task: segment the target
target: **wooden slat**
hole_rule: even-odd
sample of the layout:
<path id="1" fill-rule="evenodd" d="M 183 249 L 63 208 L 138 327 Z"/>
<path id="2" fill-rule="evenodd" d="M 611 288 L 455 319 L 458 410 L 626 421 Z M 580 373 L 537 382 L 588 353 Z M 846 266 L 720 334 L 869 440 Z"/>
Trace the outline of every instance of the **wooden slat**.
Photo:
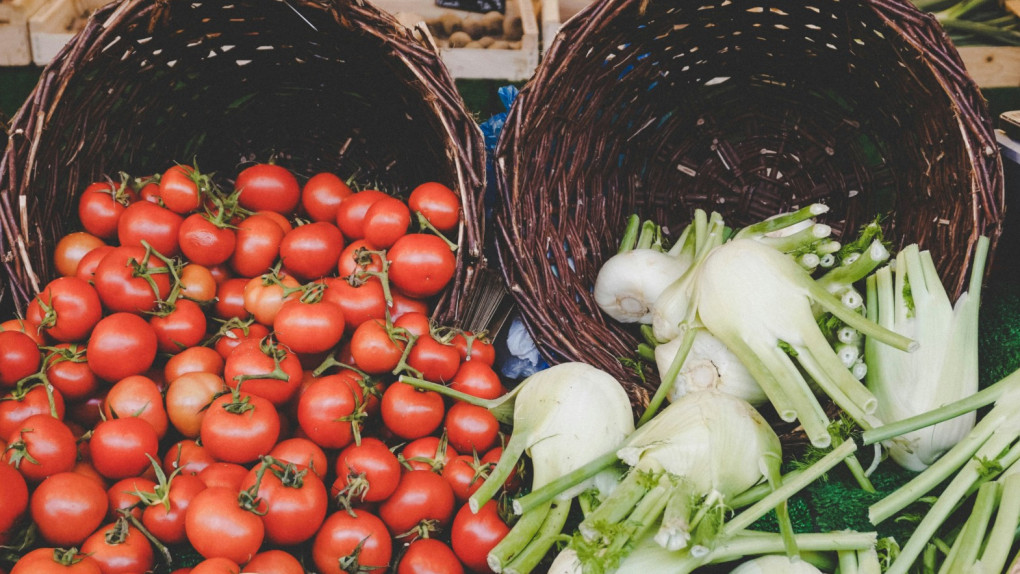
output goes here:
<path id="1" fill-rule="evenodd" d="M 981 88 L 1002 88 L 1007 87 L 1020 88 L 1020 47 L 960 46 L 958 50 L 969 74 Z"/>

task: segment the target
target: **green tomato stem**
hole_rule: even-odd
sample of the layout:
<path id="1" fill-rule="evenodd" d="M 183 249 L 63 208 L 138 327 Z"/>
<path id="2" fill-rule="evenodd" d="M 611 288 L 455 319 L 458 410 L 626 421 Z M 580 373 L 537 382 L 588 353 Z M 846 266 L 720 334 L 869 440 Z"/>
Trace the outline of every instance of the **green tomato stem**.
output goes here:
<path id="1" fill-rule="evenodd" d="M 488 409 L 501 424 L 513 424 L 513 412 L 516 395 L 523 386 L 523 383 L 504 395 L 494 399 L 484 399 L 465 393 L 456 390 L 441 384 L 436 383 L 417 377 L 403 375 L 398 378 L 399 382 L 405 383 L 417 388 L 433 391 L 456 400 Z"/>

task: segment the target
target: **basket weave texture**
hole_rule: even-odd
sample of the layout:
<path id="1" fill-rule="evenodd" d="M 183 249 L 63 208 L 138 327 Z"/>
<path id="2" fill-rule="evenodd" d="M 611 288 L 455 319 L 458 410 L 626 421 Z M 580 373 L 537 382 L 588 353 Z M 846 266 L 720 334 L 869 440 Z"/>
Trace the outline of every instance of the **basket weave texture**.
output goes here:
<path id="1" fill-rule="evenodd" d="M 230 2 L 159 0 L 118 0 L 95 12 L 86 25 L 42 72 L 39 82 L 15 118 L 0 165 L 0 254 L 4 254 L 1 309 L 19 312 L 54 273 L 51 251 L 59 237 L 76 227 L 76 197 L 89 183 L 124 171 L 136 177 L 161 172 L 174 163 L 196 161 L 202 172 L 235 175 L 252 162 L 274 157 L 302 180 L 323 170 L 395 193 L 406 193 L 424 181 L 440 181 L 460 193 L 463 207 L 456 278 L 437 303 L 436 320 L 455 320 L 463 293 L 468 292 L 482 266 L 483 221 L 479 213 L 486 180 L 483 138 L 431 41 L 418 31 L 403 27 L 390 15 L 358 0 L 241 0 Z"/>
<path id="2" fill-rule="evenodd" d="M 907 0 L 711 0 L 684 2 L 657 0 L 597 0 L 562 26 L 532 80 L 522 89 L 508 117 L 495 156 L 500 195 L 496 236 L 503 273 L 531 334 L 549 361 L 583 360 L 615 374 L 628 389 L 635 404 L 644 404 L 659 381 L 650 368 L 643 379 L 619 357 L 634 357 L 638 333 L 601 314 L 590 292 L 602 262 L 615 252 L 626 218 L 634 213 L 663 225 L 676 237 L 696 208 L 719 212 L 732 228 L 818 201 L 831 207 L 826 219 L 838 237 L 880 216 L 886 235 L 898 248 L 913 241 L 932 251 L 950 294 L 961 293 L 973 245 L 981 234 L 998 239 L 1005 205 L 1001 163 L 985 101 L 965 70 L 954 46 L 933 18 L 916 10 Z"/>

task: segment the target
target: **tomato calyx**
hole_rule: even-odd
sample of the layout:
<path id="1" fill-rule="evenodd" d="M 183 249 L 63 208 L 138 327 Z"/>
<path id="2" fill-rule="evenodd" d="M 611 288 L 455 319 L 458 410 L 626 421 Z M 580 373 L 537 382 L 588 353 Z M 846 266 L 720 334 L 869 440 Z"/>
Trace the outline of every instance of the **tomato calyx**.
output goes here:
<path id="1" fill-rule="evenodd" d="M 149 285 L 154 295 L 159 299 L 159 289 L 153 277 L 156 274 L 170 274 L 173 280 L 174 288 L 179 290 L 180 277 L 179 273 L 180 269 L 180 265 L 174 262 L 154 249 L 145 239 L 140 242 L 145 249 L 145 253 L 140 261 L 132 257 L 127 261 L 132 269 L 132 277 L 144 279 Z M 163 263 L 166 267 L 149 267 L 150 257 L 155 257 Z"/>
<path id="2" fill-rule="evenodd" d="M 20 469 L 22 461 L 26 461 L 33 464 L 39 464 L 38 460 L 33 457 L 28 451 L 28 446 L 23 437 L 24 433 L 34 431 L 34 429 L 28 428 L 22 428 L 19 432 L 19 439 L 9 444 L 5 450 L 4 453 L 7 458 L 7 463 L 17 469 Z"/>
<path id="3" fill-rule="evenodd" d="M 46 393 L 51 416 L 55 418 L 60 418 L 57 410 L 56 401 L 53 393 L 54 389 L 45 372 L 45 368 L 41 368 L 38 372 L 28 376 L 18 381 L 13 389 L 6 394 L 0 397 L 0 401 L 11 400 L 19 402 L 24 401 L 30 391 L 41 385 Z"/>
<path id="4" fill-rule="evenodd" d="M 243 319 L 236 317 L 232 317 L 226 320 L 218 318 L 212 318 L 221 326 L 209 338 L 202 342 L 200 346 L 209 346 L 213 344 L 221 338 L 236 339 L 240 337 L 233 331 L 239 330 L 244 337 L 250 334 L 250 328 L 255 322 L 254 318 L 247 319 Z"/>
<path id="5" fill-rule="evenodd" d="M 149 506 L 162 505 L 168 513 L 171 509 L 169 494 L 171 482 L 176 475 L 181 471 L 180 466 L 176 469 L 167 477 L 161 466 L 154 458 L 147 454 L 146 456 L 150 459 L 154 471 L 155 481 L 155 485 L 151 491 L 143 491 L 139 489 L 132 490 L 131 494 L 137 497 L 140 505 Z M 131 509 L 121 509 L 129 514 Z"/>
<path id="6" fill-rule="evenodd" d="M 430 538 L 441 531 L 441 526 L 438 520 L 434 519 L 424 519 L 407 531 L 394 535 L 394 539 L 407 539 L 410 541 L 426 538 Z"/>
<path id="7" fill-rule="evenodd" d="M 271 337 L 267 336 L 260 340 L 259 348 L 262 353 L 274 360 L 274 367 L 272 371 L 268 373 L 256 373 L 237 375 L 233 379 L 237 383 L 235 388 L 240 389 L 241 384 L 247 380 L 258 379 L 267 379 L 284 381 L 288 381 L 290 376 L 282 367 L 282 362 L 287 356 L 286 350 L 278 346 Z"/>
<path id="8" fill-rule="evenodd" d="M 353 252 L 354 261 L 359 271 L 350 275 L 350 281 L 358 281 L 362 284 L 372 277 L 378 278 L 381 283 L 386 304 L 387 319 L 389 315 L 389 311 L 393 306 L 393 300 L 390 287 L 389 270 L 390 263 L 385 250 L 372 250 L 360 247 Z M 377 271 L 369 268 L 374 262 L 377 257 L 381 264 L 381 269 Z"/>
<path id="9" fill-rule="evenodd" d="M 365 543 L 369 537 L 366 537 L 360 540 L 352 552 L 348 555 L 338 559 L 338 563 L 340 570 L 349 574 L 364 574 L 387 568 L 387 565 L 380 565 L 376 566 L 370 565 L 364 565 L 360 563 L 360 555 L 363 549 Z"/>
<path id="10" fill-rule="evenodd" d="M 115 202 L 126 207 L 135 200 L 134 195 L 130 192 L 131 188 L 129 184 L 132 177 L 125 172 L 119 172 L 120 182 L 116 183 L 110 178 L 106 176 L 106 180 L 109 185 L 106 189 L 97 189 L 96 192 L 110 195 Z"/>
<path id="11" fill-rule="evenodd" d="M 114 545 L 126 543 L 129 532 L 129 522 L 124 516 L 120 516 L 114 523 L 113 527 L 108 530 L 104 535 L 104 540 L 107 544 Z"/>
<path id="12" fill-rule="evenodd" d="M 414 466 L 410 462 L 419 462 L 427 464 L 432 472 L 440 473 L 449 461 L 447 456 L 448 438 L 445 430 L 440 437 L 437 443 L 435 454 L 432 458 L 417 456 L 409 458 L 404 457 L 402 454 L 398 454 L 398 460 L 403 467 L 408 470 L 414 470 Z"/>
<path id="13" fill-rule="evenodd" d="M 240 390 L 240 381 L 237 386 L 231 388 L 218 396 L 229 393 L 232 400 L 220 406 L 229 413 L 239 415 L 253 410 L 255 406 L 251 404 L 251 398 L 247 395 L 242 396 Z"/>
<path id="14" fill-rule="evenodd" d="M 41 370 L 44 371 L 55 364 L 62 362 L 83 363 L 87 362 L 84 346 L 77 343 L 71 343 L 61 346 L 44 346 L 39 348 L 47 352 Z"/>
<path id="15" fill-rule="evenodd" d="M 62 566 L 69 567 L 82 561 L 86 555 L 81 553 L 77 547 L 73 547 L 69 548 L 53 548 L 53 561 Z"/>

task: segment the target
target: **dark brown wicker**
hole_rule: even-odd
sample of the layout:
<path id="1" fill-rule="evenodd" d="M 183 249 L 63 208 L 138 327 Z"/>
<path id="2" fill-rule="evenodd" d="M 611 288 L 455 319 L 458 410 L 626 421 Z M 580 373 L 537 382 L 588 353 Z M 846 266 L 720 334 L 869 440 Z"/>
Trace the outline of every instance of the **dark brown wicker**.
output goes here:
<path id="1" fill-rule="evenodd" d="M 648 369 L 646 383 L 618 358 L 635 356 L 636 333 L 601 315 L 589 292 L 600 265 L 614 251 L 626 217 L 634 212 L 679 232 L 695 208 L 719 211 L 733 227 L 816 201 L 827 202 L 835 231 L 852 230 L 881 213 L 886 234 L 899 245 L 915 241 L 932 251 L 952 293 L 961 292 L 973 244 L 981 233 L 998 239 L 1004 208 L 1002 169 L 986 105 L 949 40 L 933 18 L 918 12 L 908 0 L 691 0 L 598 0 L 562 26 L 533 79 L 523 88 L 508 117 L 496 154 L 501 203 L 496 221 L 499 252 L 506 280 L 534 339 L 549 361 L 582 360 L 606 369 L 624 381 L 636 404 L 645 403 L 658 378 Z"/>
<path id="2" fill-rule="evenodd" d="M 325 170 L 394 192 L 406 192 L 423 181 L 438 180 L 461 193 L 464 209 L 456 282 L 439 300 L 436 318 L 448 325 L 457 317 L 462 294 L 469 291 L 484 263 L 481 200 L 485 182 L 483 138 L 432 43 L 419 32 L 401 27 L 392 16 L 357 0 L 242 0 L 222 2 L 171 0 L 119 0 L 102 8 L 43 71 L 37 86 L 13 120 L 11 135 L 0 164 L 0 219 L 3 225 L 0 252 L 3 256 L 3 309 L 21 312 L 30 298 L 54 275 L 50 252 L 58 237 L 76 227 L 76 195 L 91 181 L 122 171 L 141 176 L 196 158 L 202 171 L 234 175 L 248 162 L 267 159 L 272 155 L 303 178 Z"/>

